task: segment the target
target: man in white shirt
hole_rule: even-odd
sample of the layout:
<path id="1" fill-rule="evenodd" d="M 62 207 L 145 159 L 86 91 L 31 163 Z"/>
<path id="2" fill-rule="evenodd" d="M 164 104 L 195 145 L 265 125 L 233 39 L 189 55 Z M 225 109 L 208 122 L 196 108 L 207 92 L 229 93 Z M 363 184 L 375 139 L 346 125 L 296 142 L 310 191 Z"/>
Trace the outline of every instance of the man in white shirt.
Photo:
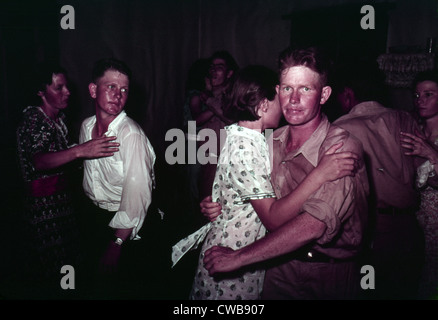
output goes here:
<path id="1" fill-rule="evenodd" d="M 142 226 L 152 199 L 152 191 L 154 183 L 154 175 L 153 168 L 156 158 L 154 150 L 142 128 L 125 113 L 124 108 L 128 98 L 130 75 L 130 70 L 123 62 L 113 59 L 104 59 L 96 62 L 92 75 L 92 81 L 89 85 L 89 92 L 95 107 L 95 115 L 84 120 L 81 127 L 80 136 L 81 143 L 101 136 L 117 136 L 116 142 L 120 143 L 119 151 L 111 157 L 88 160 L 84 161 L 84 174 L 83 185 L 86 196 L 100 209 L 94 210 L 100 212 L 97 216 L 109 222 L 97 228 L 105 228 L 111 238 L 107 239 L 101 262 L 105 272 L 112 272 L 117 269 L 122 249 L 127 241 L 140 239 L 138 233 Z"/>

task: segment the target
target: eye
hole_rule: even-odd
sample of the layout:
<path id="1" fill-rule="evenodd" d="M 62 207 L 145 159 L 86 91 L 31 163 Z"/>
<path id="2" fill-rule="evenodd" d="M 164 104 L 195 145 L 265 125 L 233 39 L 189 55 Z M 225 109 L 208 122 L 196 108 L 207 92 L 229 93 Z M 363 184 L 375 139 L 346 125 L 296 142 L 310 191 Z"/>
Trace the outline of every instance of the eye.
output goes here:
<path id="1" fill-rule="evenodd" d="M 311 90 L 309 87 L 303 87 L 303 91 L 307 92 Z"/>
<path id="2" fill-rule="evenodd" d="M 286 92 L 290 92 L 291 91 L 291 87 L 287 86 L 286 86 L 282 88 L 282 91 Z"/>
<path id="3" fill-rule="evenodd" d="M 122 88 L 121 91 L 123 93 L 127 93 L 128 91 L 128 89 L 126 88 Z"/>

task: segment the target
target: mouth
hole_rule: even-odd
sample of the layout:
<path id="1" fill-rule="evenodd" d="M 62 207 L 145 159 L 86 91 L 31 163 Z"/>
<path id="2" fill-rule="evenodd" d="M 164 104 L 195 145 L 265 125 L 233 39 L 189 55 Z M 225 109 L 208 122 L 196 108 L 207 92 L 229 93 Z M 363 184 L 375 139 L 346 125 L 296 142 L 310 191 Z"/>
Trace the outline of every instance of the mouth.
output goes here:
<path id="1" fill-rule="evenodd" d="M 287 114 L 298 114 L 303 112 L 303 109 L 299 108 L 286 108 L 285 111 Z"/>

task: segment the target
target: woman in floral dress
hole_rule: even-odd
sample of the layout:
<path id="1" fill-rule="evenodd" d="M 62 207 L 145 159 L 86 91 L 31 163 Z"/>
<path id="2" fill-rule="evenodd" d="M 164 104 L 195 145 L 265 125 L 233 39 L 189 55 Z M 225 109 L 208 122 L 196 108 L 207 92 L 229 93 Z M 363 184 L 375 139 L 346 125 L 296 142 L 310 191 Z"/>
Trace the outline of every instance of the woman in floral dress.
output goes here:
<path id="1" fill-rule="evenodd" d="M 215 245 L 227 246 L 236 249 L 243 247 L 263 237 L 266 233 L 266 229 L 253 206 L 257 201 L 257 207 L 270 206 L 275 199 L 275 193 L 270 181 L 271 163 L 268 143 L 262 132 L 266 129 L 277 127 L 282 114 L 275 90 L 278 80 L 277 76 L 273 71 L 261 66 L 249 66 L 241 70 L 232 86 L 226 110 L 228 116 L 239 121 L 226 127 L 227 136 L 219 158 L 212 193 L 212 199 L 221 205 L 222 211 L 221 215 L 209 217 L 211 221 L 200 229 L 179 242 L 173 247 L 172 258 L 174 266 L 187 251 L 196 248 L 203 242 L 190 298 L 206 300 L 258 300 L 263 286 L 264 274 L 263 268 L 249 268 L 218 278 L 211 277 L 203 264 L 204 251 Z M 330 173 L 335 172 L 333 162 L 325 162 L 325 171 L 330 177 L 314 180 L 304 188 L 302 194 L 310 195 L 324 179 L 337 179 Z M 300 204 L 294 197 L 286 197 L 280 201 L 287 207 L 287 211 L 294 212 L 298 211 Z"/>
<path id="2" fill-rule="evenodd" d="M 406 154 L 418 156 L 423 160 L 417 171 L 417 187 L 419 188 L 421 196 L 420 209 L 417 213 L 417 218 L 424 232 L 425 246 L 425 260 L 422 277 L 420 282 L 419 295 L 419 299 L 438 299 L 438 163 L 438 71 L 427 71 L 419 74 L 414 82 L 415 90 L 415 105 L 423 132 L 414 135 L 402 133 L 402 138 L 403 146 L 410 150 Z"/>

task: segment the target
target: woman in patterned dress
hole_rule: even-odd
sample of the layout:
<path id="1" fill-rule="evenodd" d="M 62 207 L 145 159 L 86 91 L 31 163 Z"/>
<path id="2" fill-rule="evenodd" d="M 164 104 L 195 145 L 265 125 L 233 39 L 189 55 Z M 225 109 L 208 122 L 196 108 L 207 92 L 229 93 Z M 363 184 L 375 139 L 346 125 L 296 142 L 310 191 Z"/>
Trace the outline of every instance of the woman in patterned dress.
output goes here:
<path id="1" fill-rule="evenodd" d="M 274 71 L 261 66 L 250 66 L 240 70 L 231 89 L 226 110 L 228 116 L 239 121 L 225 128 L 227 135 L 218 163 L 212 193 L 213 200 L 221 205 L 222 213 L 217 216 L 210 216 L 210 222 L 194 233 L 179 242 L 173 247 L 172 258 L 174 265 L 189 250 L 195 248 L 203 241 L 190 299 L 227 300 L 250 300 L 259 299 L 264 280 L 264 269 L 251 267 L 217 278 L 210 277 L 203 264 L 204 251 L 215 245 L 226 246 L 236 249 L 246 246 L 264 236 L 266 232 L 264 224 L 270 220 L 269 215 L 278 213 L 287 216 L 299 210 L 301 199 L 305 200 L 323 181 L 339 178 L 337 165 L 341 162 L 343 167 L 348 161 L 349 173 L 354 168 L 354 159 L 350 158 L 346 161 L 323 161 L 324 165 L 319 168 L 321 176 L 314 175 L 305 182 L 302 189 L 284 200 L 275 201 L 275 193 L 270 181 L 271 165 L 269 148 L 266 137 L 261 133 L 266 129 L 277 127 L 282 114 L 275 89 L 279 79 Z M 340 158 L 353 157 L 339 152 Z M 330 148 L 331 153 L 340 146 Z M 347 173 L 343 170 L 342 175 Z M 326 160 L 331 156 L 327 155 Z"/>
<path id="2" fill-rule="evenodd" d="M 37 86 L 35 94 L 40 98 L 40 105 L 25 108 L 22 120 L 16 131 L 18 155 L 25 191 L 25 201 L 23 213 L 26 235 L 26 256 L 29 261 L 26 281 L 35 280 L 35 284 L 46 290 L 50 290 L 49 294 L 55 294 L 54 288 L 60 287 L 61 271 L 62 266 L 67 265 L 77 267 L 79 262 L 79 239 L 77 218 L 74 212 L 68 177 L 68 167 L 75 159 L 109 156 L 117 151 L 117 144 L 111 142 L 115 137 L 106 138 L 79 145 L 70 145 L 67 138 L 68 131 L 64 121 L 63 110 L 67 107 L 70 94 L 68 87 L 66 72 L 62 67 L 49 65 L 41 65 L 36 73 L 38 78 Z"/>
<path id="3" fill-rule="evenodd" d="M 414 135 L 402 133 L 402 138 L 403 146 L 410 150 L 405 154 L 417 156 L 423 159 L 422 163 L 417 170 L 417 187 L 419 188 L 421 197 L 420 208 L 416 215 L 424 233 L 425 245 L 425 258 L 422 276 L 420 280 L 419 299 L 438 299 L 438 163 L 438 71 L 428 71 L 420 73 L 414 81 L 415 93 L 415 105 L 423 132 Z"/>

